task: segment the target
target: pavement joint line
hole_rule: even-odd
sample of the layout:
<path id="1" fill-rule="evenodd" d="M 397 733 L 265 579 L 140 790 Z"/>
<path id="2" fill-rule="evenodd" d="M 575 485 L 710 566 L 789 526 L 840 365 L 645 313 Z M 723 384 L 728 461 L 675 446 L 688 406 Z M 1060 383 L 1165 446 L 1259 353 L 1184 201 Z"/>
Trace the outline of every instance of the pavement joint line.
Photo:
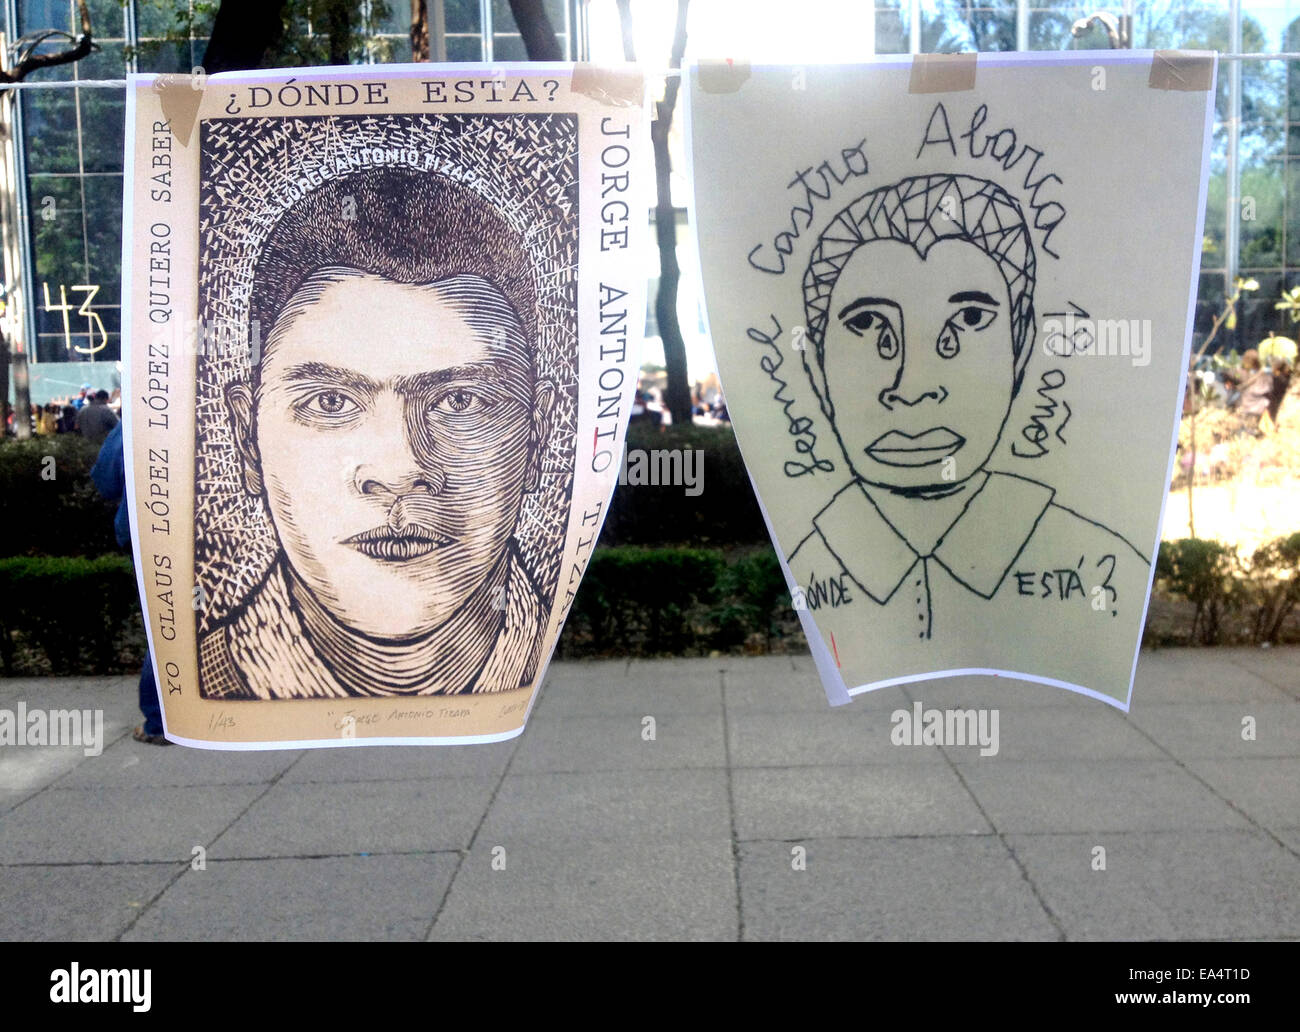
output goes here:
<path id="1" fill-rule="evenodd" d="M 1290 699 L 1300 701 L 1300 689 L 1294 689 L 1274 681 L 1267 675 L 1237 659 L 1229 659 L 1232 664 L 1258 678 L 1267 684 L 1285 693 Z"/>
<path id="2" fill-rule="evenodd" d="M 1175 755 L 1165 746 L 1144 729 L 1134 724 L 1137 731 L 1160 750 L 1179 768 L 1198 782 L 1215 797 L 1219 799 L 1241 816 L 1253 827 L 1264 833 L 1286 852 L 1300 860 L 1300 849 L 1293 847 L 1223 794 Z M 1279 757 L 1236 757 L 1236 759 L 1267 761 L 1276 761 Z"/>
<path id="3" fill-rule="evenodd" d="M 736 820 L 736 810 L 734 796 L 726 690 L 726 671 L 721 668 L 718 672 L 722 720 L 722 727 L 726 776 L 726 787 L 729 813 L 733 879 L 735 891 L 737 928 L 736 941 L 743 942 L 745 929 L 740 867 L 741 853 Z"/>
<path id="4" fill-rule="evenodd" d="M 87 757 L 83 755 L 76 763 L 30 794 L 21 798 L 15 803 L 5 808 L 1 813 L 8 815 L 45 792 L 55 788 L 59 782 L 73 773 L 88 759 L 96 759 L 100 757 Z M 101 753 L 125 738 L 130 737 L 131 731 L 127 729 L 121 732 L 112 742 L 106 744 Z"/>
<path id="5" fill-rule="evenodd" d="M 398 856 L 434 856 L 464 852 L 456 848 L 427 850 L 386 850 L 298 854 L 208 857 L 206 863 L 211 864 L 289 860 L 341 859 Z M 0 869 L 15 868 L 80 867 L 109 867 L 142 865 L 165 866 L 176 864 L 190 865 L 191 858 L 174 859 L 157 859 L 50 861 L 23 861 L 0 863 Z"/>
<path id="6" fill-rule="evenodd" d="M 994 833 L 1012 861 L 1020 872 L 1022 879 L 1029 888 L 1046 916 L 1056 931 L 1058 941 L 1068 941 L 1068 936 L 1063 924 L 1049 905 L 1024 864 L 1004 834 L 997 826 L 948 752 L 948 747 L 940 745 L 940 750 L 951 771 L 958 779 L 976 807 Z"/>
<path id="7" fill-rule="evenodd" d="M 257 795 L 218 832 L 203 849 L 210 850 L 230 828 L 251 810 L 304 756 L 306 752 L 302 751 L 273 779 L 267 783 L 263 791 Z M 186 871 L 190 869 L 190 863 L 184 861 L 175 875 L 144 904 L 126 925 L 113 937 L 113 941 L 120 942 L 152 908 L 165 893 L 183 877 Z"/>
<path id="8" fill-rule="evenodd" d="M 461 870 L 475 845 L 482 827 L 503 785 L 518 752 L 518 743 L 522 737 L 522 733 L 512 740 L 516 743 L 504 765 L 502 771 L 464 850 L 460 854 L 437 906 L 420 941 L 429 941 L 450 897 L 452 890 Z"/>

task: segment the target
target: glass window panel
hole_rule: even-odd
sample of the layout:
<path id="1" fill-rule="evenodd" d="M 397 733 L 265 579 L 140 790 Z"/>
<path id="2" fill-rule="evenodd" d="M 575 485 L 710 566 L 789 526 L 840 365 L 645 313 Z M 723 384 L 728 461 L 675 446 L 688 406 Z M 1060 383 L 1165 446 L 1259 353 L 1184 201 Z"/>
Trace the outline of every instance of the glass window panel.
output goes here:
<path id="1" fill-rule="evenodd" d="M 481 38 L 476 36 L 448 36 L 446 41 L 448 60 L 452 62 L 479 62 L 483 60 L 483 50 Z"/>
<path id="2" fill-rule="evenodd" d="M 83 167 L 86 172 L 123 172 L 125 100 L 120 90 L 94 89 L 78 91 L 81 95 Z"/>
<path id="3" fill-rule="evenodd" d="M 388 0 L 381 4 L 377 3 L 372 6 L 372 32 L 390 35 L 407 35 L 408 39 L 411 25 L 411 9 L 408 0 Z"/>
<path id="4" fill-rule="evenodd" d="M 189 73 L 197 62 L 193 58 L 190 44 L 186 42 L 153 40 L 142 42 L 137 50 L 137 63 L 139 71 L 169 74 L 182 74 Z"/>
<path id="5" fill-rule="evenodd" d="M 122 205 L 123 179 L 119 176 L 87 176 L 84 181 L 86 241 L 89 263 L 85 282 L 98 285 L 100 289 L 92 305 L 117 305 L 120 301 Z"/>
<path id="6" fill-rule="evenodd" d="M 923 0 L 921 7 L 922 29 L 922 50 L 928 52 L 953 52 L 965 50 L 992 51 L 1014 50 L 1016 42 L 1016 0 L 985 0 L 978 6 L 969 5 L 961 0 Z"/>
<path id="7" fill-rule="evenodd" d="M 875 18 L 875 46 L 877 54 L 902 54 L 910 52 L 910 41 L 907 25 L 906 13 L 898 0 L 892 3 L 877 3 Z"/>
<path id="8" fill-rule="evenodd" d="M 476 33 L 481 31 L 480 16 L 480 9 L 478 0 L 445 0 L 444 14 L 445 28 L 448 33 L 463 33 L 472 32 Z"/>
<path id="9" fill-rule="evenodd" d="M 1285 214 L 1284 230 L 1285 234 L 1285 260 L 1287 265 L 1300 266 L 1300 162 L 1293 162 L 1288 165 L 1286 173 Z"/>
<path id="10" fill-rule="evenodd" d="M 1028 22 L 1028 45 L 1030 50 L 1051 51 L 1071 49 L 1073 44 L 1071 28 L 1077 17 L 1073 11 L 1030 11 Z"/>
<path id="11" fill-rule="evenodd" d="M 90 0 L 87 5 L 91 20 L 92 36 L 97 42 L 109 39 L 123 39 L 125 35 L 124 20 L 124 9 L 121 0 Z M 69 30 L 77 34 L 81 33 L 79 17 L 74 15 L 70 18 L 73 27 Z"/>
<path id="12" fill-rule="evenodd" d="M 33 171 L 76 173 L 79 169 L 79 158 L 77 128 L 77 112 L 75 91 L 61 89 L 49 91 L 31 90 L 23 91 L 21 98 L 28 168 Z"/>
<path id="13" fill-rule="evenodd" d="M 500 34 L 517 33 L 518 29 L 508 0 L 492 0 L 493 31 Z"/>
<path id="14" fill-rule="evenodd" d="M 493 59 L 497 61 L 528 61 L 528 56 L 522 37 L 518 35 L 494 35 L 493 42 Z"/>

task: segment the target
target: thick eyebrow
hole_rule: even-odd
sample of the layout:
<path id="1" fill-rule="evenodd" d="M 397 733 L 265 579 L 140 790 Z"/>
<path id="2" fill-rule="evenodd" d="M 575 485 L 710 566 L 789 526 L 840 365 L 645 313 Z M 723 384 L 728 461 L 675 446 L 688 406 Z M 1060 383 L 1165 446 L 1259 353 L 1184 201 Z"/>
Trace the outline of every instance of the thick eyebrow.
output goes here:
<path id="1" fill-rule="evenodd" d="M 987 304 L 991 306 L 996 306 L 997 302 L 993 297 L 986 293 L 979 291 L 965 291 L 954 294 L 948 299 L 949 303 L 954 304 L 973 301 Z"/>
<path id="2" fill-rule="evenodd" d="M 487 362 L 469 364 L 393 378 L 392 384 L 399 393 L 420 393 L 436 387 L 445 382 L 461 379 L 506 383 L 514 379 L 506 369 L 499 367 L 504 363 Z M 290 367 L 284 377 L 289 381 L 301 381 L 337 385 L 372 397 L 383 389 L 384 383 L 356 371 L 317 361 L 309 361 Z"/>
<path id="3" fill-rule="evenodd" d="M 356 371 L 317 361 L 310 361 L 289 367 L 284 378 L 290 381 L 305 381 L 334 384 L 372 395 L 381 390 L 381 385 L 376 381 Z"/>
<path id="4" fill-rule="evenodd" d="M 482 363 L 475 363 L 395 378 L 395 386 L 398 391 L 405 393 L 423 393 L 446 382 L 456 380 L 473 380 L 486 381 L 497 384 L 510 385 L 519 379 L 518 371 L 512 374 L 507 363 L 499 361 L 490 361 Z"/>
<path id="5" fill-rule="evenodd" d="M 841 309 L 837 316 L 838 319 L 842 319 L 847 315 L 860 308 L 874 306 L 889 306 L 897 309 L 901 307 L 896 301 L 887 298 L 866 296 L 858 298 Z"/>

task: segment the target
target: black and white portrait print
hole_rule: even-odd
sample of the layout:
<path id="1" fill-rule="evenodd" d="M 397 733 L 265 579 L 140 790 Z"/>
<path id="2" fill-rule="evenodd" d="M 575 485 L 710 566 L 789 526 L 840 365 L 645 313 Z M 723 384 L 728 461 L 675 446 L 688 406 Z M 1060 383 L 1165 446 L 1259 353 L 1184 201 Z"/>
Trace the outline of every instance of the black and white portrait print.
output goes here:
<path id="1" fill-rule="evenodd" d="M 573 115 L 473 114 L 214 119 L 201 123 L 200 308 L 204 341 L 197 370 L 195 568 L 203 603 L 199 625 L 199 692 L 208 699 L 283 699 L 499 692 L 529 685 L 536 674 L 554 600 L 573 476 L 576 391 L 577 136 Z M 497 160 L 502 140 L 523 137 L 531 143 L 531 162 Z"/>

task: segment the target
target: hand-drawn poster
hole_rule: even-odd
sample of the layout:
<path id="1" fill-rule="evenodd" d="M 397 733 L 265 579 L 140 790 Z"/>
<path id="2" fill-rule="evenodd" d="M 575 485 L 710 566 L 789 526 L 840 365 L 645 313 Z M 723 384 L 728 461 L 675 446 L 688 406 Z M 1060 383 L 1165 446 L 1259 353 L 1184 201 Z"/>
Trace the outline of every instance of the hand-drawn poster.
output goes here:
<path id="1" fill-rule="evenodd" d="M 688 71 L 688 114 L 697 230 L 709 323 L 730 413 L 831 703 L 886 684 L 971 673 L 1000 674 L 1070 688 L 1127 710 L 1171 466 L 1198 269 L 1214 91 L 1215 58 L 1207 53 L 930 54 L 853 66 L 751 67 L 736 61 L 696 65 Z"/>
<path id="2" fill-rule="evenodd" d="M 487 742 L 520 733 L 597 537 L 614 484 L 638 368 L 646 226 L 644 94 L 639 73 L 569 65 L 494 67 L 424 65 L 223 74 L 206 78 L 135 76 L 130 83 L 124 281 L 128 477 L 137 568 L 169 740 L 209 748 Z"/>

